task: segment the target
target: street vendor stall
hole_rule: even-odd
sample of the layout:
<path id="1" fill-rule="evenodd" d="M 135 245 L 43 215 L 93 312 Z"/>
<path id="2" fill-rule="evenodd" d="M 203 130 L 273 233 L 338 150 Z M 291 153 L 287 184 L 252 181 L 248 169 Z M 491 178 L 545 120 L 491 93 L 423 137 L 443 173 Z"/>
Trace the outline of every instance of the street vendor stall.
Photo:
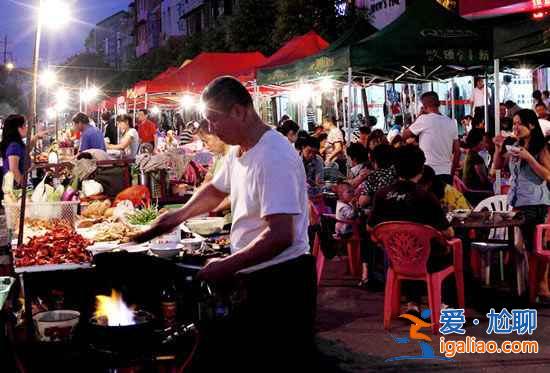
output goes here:
<path id="1" fill-rule="evenodd" d="M 347 123 L 351 123 L 354 109 L 352 86 L 354 82 L 363 86 L 376 83 L 407 82 L 419 84 L 460 75 L 470 75 L 477 71 L 483 71 L 492 59 L 490 32 L 468 21 L 449 11 L 434 1 L 415 1 L 408 6 L 406 11 L 392 23 L 374 34 L 358 39 L 356 34 L 348 34 L 318 55 L 312 56 L 288 65 L 262 70 L 258 74 L 258 84 L 280 84 L 310 81 L 326 77 L 347 82 L 349 87 L 348 100 Z M 352 126 L 347 125 L 348 136 Z"/>

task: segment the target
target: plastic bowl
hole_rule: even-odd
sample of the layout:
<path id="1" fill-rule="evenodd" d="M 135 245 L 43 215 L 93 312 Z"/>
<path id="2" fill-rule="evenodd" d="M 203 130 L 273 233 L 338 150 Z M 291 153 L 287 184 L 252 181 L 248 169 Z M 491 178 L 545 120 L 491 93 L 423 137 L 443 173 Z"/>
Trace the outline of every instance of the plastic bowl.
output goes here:
<path id="1" fill-rule="evenodd" d="M 155 244 L 151 244 L 150 249 L 152 253 L 160 257 L 165 258 L 172 258 L 178 255 L 181 249 L 181 245 L 176 242 L 168 242 L 170 243 Z"/>
<path id="2" fill-rule="evenodd" d="M 206 217 L 208 218 L 192 219 L 185 222 L 185 224 L 189 230 L 197 234 L 206 236 L 215 234 L 221 232 L 225 224 L 225 218 L 221 217 Z"/>
<path id="3" fill-rule="evenodd" d="M 192 238 L 189 238 L 181 239 L 180 243 L 183 248 L 186 249 L 195 250 L 199 249 L 202 245 L 204 241 L 204 239 L 200 237 L 196 237 Z"/>
<path id="4" fill-rule="evenodd" d="M 51 342 L 70 341 L 74 335 L 74 331 L 79 322 L 80 314 L 78 311 L 70 310 L 56 310 L 52 311 L 46 311 L 35 314 L 33 318 L 38 334 L 37 336 L 40 341 L 47 342 Z"/>

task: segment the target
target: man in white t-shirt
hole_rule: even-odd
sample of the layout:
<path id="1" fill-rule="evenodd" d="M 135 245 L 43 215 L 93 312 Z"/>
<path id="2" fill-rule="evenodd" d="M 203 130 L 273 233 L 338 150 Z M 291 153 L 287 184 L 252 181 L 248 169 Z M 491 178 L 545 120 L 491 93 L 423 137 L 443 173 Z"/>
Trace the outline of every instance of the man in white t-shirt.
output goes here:
<path id="1" fill-rule="evenodd" d="M 289 142 L 264 123 L 255 111 L 251 96 L 238 80 L 231 77 L 220 77 L 209 84 L 201 96 L 206 108 L 204 113 L 214 134 L 227 144 L 235 146 L 227 154 L 223 167 L 210 182 L 201 187 L 184 207 L 172 213 L 162 215 L 152 229 L 136 237 L 136 241 L 141 242 L 170 231 L 189 218 L 211 211 L 229 195 L 233 217 L 231 232 L 231 256 L 211 261 L 198 274 L 199 279 L 226 286 L 238 277 L 244 285 L 246 297 L 245 304 L 233 317 L 234 323 L 223 332 L 202 339 L 224 348 L 211 347 L 215 354 L 204 354 L 218 358 L 201 362 L 210 365 L 197 370 L 213 371 L 212 364 L 226 368 L 232 364 L 237 364 L 233 370 L 250 368 L 253 359 L 260 359 L 282 365 L 311 353 L 312 345 L 316 288 L 314 260 L 309 254 L 307 188 L 305 170 L 300 157 Z"/>
<path id="2" fill-rule="evenodd" d="M 475 78 L 474 86 L 472 94 L 471 105 L 471 110 L 472 116 L 484 117 L 484 107 L 486 106 L 485 89 L 485 84 L 483 78 L 477 77 L 479 78 Z M 490 91 L 487 90 L 487 101 L 491 100 L 490 99 Z"/>
<path id="3" fill-rule="evenodd" d="M 421 97 L 421 101 L 423 106 L 421 114 L 417 119 L 404 133 L 404 139 L 414 136 L 419 137 L 419 145 L 425 154 L 426 160 L 426 165 L 432 167 L 437 175 L 447 184 L 452 185 L 452 176 L 458 164 L 460 154 L 460 150 L 458 138 L 458 129 L 456 123 L 452 120 L 439 112 L 440 101 L 436 92 L 426 92 Z"/>

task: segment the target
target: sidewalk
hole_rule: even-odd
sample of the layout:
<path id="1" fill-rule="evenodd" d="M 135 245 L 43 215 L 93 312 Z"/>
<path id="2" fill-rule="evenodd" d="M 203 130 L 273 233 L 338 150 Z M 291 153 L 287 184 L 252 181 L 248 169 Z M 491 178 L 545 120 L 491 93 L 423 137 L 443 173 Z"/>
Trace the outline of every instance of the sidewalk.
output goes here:
<path id="1" fill-rule="evenodd" d="M 416 343 L 398 344 L 391 337 L 406 337 L 409 333 L 409 323 L 405 320 L 392 320 L 391 335 L 383 329 L 383 290 L 377 292 L 360 289 L 355 286 L 356 281 L 346 276 L 346 261 L 328 261 L 323 276 L 318 294 L 317 335 L 319 348 L 326 371 L 361 372 L 381 371 L 388 372 L 422 372 L 427 371 L 496 372 L 501 373 L 526 372 L 550 372 L 550 308 L 538 307 L 538 326 L 532 336 L 519 336 L 515 334 L 499 336 L 485 334 L 488 324 L 485 314 L 468 309 L 465 336 L 447 335 L 446 340 L 464 340 L 466 336 L 474 337 L 478 340 L 493 340 L 500 342 L 507 340 L 535 340 L 539 342 L 539 354 L 457 354 L 453 361 L 420 360 L 391 362 L 384 362 L 388 358 L 406 355 L 420 355 L 420 348 Z M 499 297 L 500 304 L 493 305 L 498 313 L 504 305 L 509 311 L 517 305 L 507 304 L 509 298 Z M 424 332 L 431 337 L 435 355 L 442 356 L 439 352 L 439 335 L 435 336 L 429 331 Z M 480 323 L 476 327 L 472 323 L 472 318 L 479 318 Z M 525 304 L 520 308 L 529 308 Z"/>

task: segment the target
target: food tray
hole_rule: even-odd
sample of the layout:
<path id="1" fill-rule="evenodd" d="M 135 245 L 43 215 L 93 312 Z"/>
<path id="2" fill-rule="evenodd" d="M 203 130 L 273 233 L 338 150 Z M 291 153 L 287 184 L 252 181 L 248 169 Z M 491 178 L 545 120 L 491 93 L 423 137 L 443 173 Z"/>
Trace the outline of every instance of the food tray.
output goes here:
<path id="1" fill-rule="evenodd" d="M 65 263 L 63 264 L 53 264 L 39 265 L 23 267 L 16 267 L 14 271 L 18 274 L 25 273 L 51 272 L 58 271 L 72 270 L 83 269 L 87 269 L 92 267 L 92 263 Z"/>
<path id="2" fill-rule="evenodd" d="M 57 219 L 61 224 L 65 224 L 74 228 L 78 217 L 77 213 L 79 201 L 44 202 L 35 202 L 27 201 L 25 210 L 25 219 L 41 219 L 48 220 Z M 6 211 L 6 220 L 8 229 L 12 229 L 15 233 L 18 230 L 19 219 L 21 203 L 7 203 L 4 201 L 2 203 Z"/>

